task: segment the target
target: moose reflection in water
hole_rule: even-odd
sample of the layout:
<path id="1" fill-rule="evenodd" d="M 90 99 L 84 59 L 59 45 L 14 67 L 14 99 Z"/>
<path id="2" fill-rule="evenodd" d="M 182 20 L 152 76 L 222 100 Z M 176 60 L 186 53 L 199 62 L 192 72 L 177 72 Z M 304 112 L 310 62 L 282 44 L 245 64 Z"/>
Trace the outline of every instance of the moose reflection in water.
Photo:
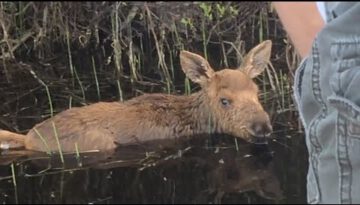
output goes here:
<path id="1" fill-rule="evenodd" d="M 282 199 L 283 195 L 273 162 L 273 154 L 266 144 L 258 144 L 241 143 L 236 147 L 231 136 L 221 136 L 213 137 L 213 143 L 205 146 L 208 137 L 198 137 L 182 143 L 172 149 L 156 149 L 158 141 L 144 145 L 135 145 L 119 147 L 115 152 L 108 152 L 108 155 L 91 153 L 81 154 L 82 168 L 80 168 L 75 155 L 64 155 L 66 169 L 62 171 L 57 170 L 62 168 L 62 164 L 57 156 L 50 157 L 46 155 L 26 158 L 19 160 L 16 173 L 17 188 L 12 186 L 10 178 L 7 183 L 0 183 L 1 188 L 8 197 L 6 201 L 10 203 L 15 202 L 14 192 L 16 192 L 21 203 L 134 203 L 246 203 L 250 200 L 267 203 L 274 203 Z M 158 151 L 150 151 L 152 146 Z M 10 170 L 8 175 L 12 176 Z"/>

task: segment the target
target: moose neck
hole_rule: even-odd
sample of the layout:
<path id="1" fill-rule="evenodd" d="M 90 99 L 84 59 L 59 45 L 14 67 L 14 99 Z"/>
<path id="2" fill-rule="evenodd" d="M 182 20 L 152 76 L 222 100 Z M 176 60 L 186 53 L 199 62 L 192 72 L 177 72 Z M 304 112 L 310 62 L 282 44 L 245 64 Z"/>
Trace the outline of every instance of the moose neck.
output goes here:
<path id="1" fill-rule="evenodd" d="M 212 115 L 209 102 L 210 102 L 206 94 L 203 90 L 197 92 L 187 96 L 179 96 L 180 104 L 178 111 L 181 117 L 180 122 L 178 125 L 185 133 L 181 133 L 186 135 L 191 134 L 213 133 L 217 130 L 218 124 Z"/>

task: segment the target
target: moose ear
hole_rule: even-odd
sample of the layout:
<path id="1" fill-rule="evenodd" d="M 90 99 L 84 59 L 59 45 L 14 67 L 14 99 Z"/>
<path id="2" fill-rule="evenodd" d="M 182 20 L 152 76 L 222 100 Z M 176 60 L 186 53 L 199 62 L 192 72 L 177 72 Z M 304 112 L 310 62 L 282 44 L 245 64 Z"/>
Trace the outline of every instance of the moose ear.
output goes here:
<path id="1" fill-rule="evenodd" d="M 207 60 L 202 57 L 201 56 L 194 53 L 192 53 L 188 51 L 181 51 L 180 54 L 180 62 L 182 69 L 188 78 L 194 82 L 199 84 L 202 86 L 206 84 L 210 78 L 214 75 L 214 71 L 213 70 L 210 66 Z"/>
<path id="2" fill-rule="evenodd" d="M 272 43 L 270 40 L 266 40 L 255 47 L 246 55 L 243 62 L 239 68 L 249 75 L 252 78 L 254 78 L 263 72 L 268 64 L 270 60 Z"/>

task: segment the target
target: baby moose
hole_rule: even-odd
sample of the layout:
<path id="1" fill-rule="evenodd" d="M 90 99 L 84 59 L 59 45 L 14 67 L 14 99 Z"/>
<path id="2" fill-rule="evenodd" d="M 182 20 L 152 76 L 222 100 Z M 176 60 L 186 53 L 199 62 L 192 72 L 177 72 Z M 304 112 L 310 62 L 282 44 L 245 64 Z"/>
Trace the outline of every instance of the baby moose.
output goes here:
<path id="1" fill-rule="evenodd" d="M 0 129 L 0 144 L 17 144 L 9 148 L 24 148 L 28 150 L 47 152 L 58 152 L 60 147 L 63 152 L 75 152 L 77 147 L 78 151 L 98 150 L 102 151 L 111 150 L 119 145 L 130 145 L 155 140 L 173 140 L 198 134 L 215 133 L 224 133 L 250 141 L 256 138 L 264 138 L 270 135 L 272 128 L 268 115 L 264 110 L 258 99 L 258 88 L 252 79 L 264 71 L 270 59 L 272 42 L 267 40 L 253 48 L 245 57 L 241 66 L 237 69 L 225 69 L 215 72 L 204 58 L 196 54 L 186 51 L 181 51 L 180 56 L 181 67 L 188 78 L 201 86 L 201 90 L 188 96 L 183 96 L 160 94 L 146 94 L 136 97 L 124 102 L 99 102 L 88 106 L 72 108 L 62 112 L 36 125 L 25 136 Z"/>

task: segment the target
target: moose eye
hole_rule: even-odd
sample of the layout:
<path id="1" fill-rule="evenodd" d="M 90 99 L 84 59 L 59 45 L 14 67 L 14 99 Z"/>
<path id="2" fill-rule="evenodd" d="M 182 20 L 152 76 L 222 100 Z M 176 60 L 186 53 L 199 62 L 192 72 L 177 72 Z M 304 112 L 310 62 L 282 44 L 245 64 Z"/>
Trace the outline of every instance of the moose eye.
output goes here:
<path id="1" fill-rule="evenodd" d="M 220 102 L 224 107 L 228 107 L 231 103 L 230 100 L 229 100 L 225 98 L 220 98 Z"/>

